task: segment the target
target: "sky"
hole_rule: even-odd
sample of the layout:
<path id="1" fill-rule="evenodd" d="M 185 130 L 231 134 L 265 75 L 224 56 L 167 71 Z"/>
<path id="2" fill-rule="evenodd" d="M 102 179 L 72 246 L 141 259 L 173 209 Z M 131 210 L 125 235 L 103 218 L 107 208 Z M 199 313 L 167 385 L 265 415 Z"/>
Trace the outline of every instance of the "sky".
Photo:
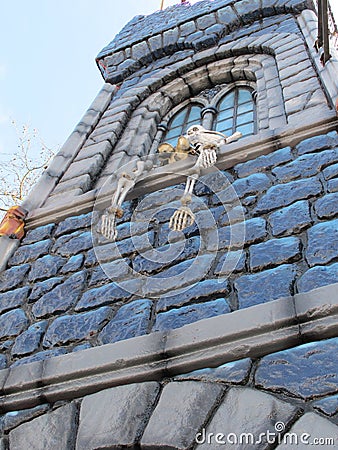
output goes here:
<path id="1" fill-rule="evenodd" d="M 0 154 L 15 152 L 17 140 L 11 121 L 15 120 L 18 125 L 27 125 L 38 130 L 39 135 L 50 148 L 56 149 L 63 144 L 95 97 L 103 84 L 103 80 L 95 63 L 95 57 L 102 48 L 108 44 L 127 22 L 137 15 L 147 15 L 159 9 L 162 0 L 17 0 L 13 2 L 0 0 L 1 12 L 0 43 Z M 175 4 L 179 0 L 164 0 L 165 7 Z M 331 4 L 337 11 L 336 16 L 338 19 L 338 0 L 331 0 Z M 189 3 L 198 2 L 193 0 Z"/>

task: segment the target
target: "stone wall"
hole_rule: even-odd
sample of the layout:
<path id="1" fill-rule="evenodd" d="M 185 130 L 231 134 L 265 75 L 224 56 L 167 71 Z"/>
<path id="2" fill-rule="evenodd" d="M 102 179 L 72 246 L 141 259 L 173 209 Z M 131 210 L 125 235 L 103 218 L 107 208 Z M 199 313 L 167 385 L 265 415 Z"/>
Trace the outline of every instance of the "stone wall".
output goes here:
<path id="1" fill-rule="evenodd" d="M 321 442 L 320 448 L 334 448 L 338 439 L 338 395 L 336 351 L 337 347 L 337 338 L 306 344 L 268 355 L 260 359 L 248 358 L 225 364 L 215 368 L 205 368 L 171 378 L 164 378 L 162 382 L 148 381 L 109 388 L 70 402 L 60 402 L 53 404 L 42 404 L 33 408 L 4 414 L 0 420 L 0 427 L 3 433 L 2 448 L 8 443 L 10 449 L 80 449 L 87 450 L 101 448 L 120 449 L 124 448 L 151 449 L 173 448 L 178 449 L 221 448 L 225 445 L 233 445 L 237 448 L 267 448 L 267 441 L 270 448 L 295 448 L 297 442 L 304 445 Z"/>

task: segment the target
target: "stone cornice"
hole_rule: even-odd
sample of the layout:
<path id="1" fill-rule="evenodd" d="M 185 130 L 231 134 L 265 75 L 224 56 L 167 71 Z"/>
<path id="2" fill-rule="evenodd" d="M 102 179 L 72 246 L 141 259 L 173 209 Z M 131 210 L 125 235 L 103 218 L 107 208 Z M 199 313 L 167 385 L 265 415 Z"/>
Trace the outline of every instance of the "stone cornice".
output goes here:
<path id="1" fill-rule="evenodd" d="M 255 306 L 228 314 L 204 320 L 164 333 L 158 332 L 113 344 L 109 344 L 0 371 L 1 396 L 0 401 L 1 412 L 29 408 L 45 402 L 52 402 L 76 398 L 113 386 L 152 380 L 159 380 L 205 367 L 215 367 L 227 362 L 249 357 L 261 357 L 267 354 L 299 345 L 305 342 L 337 336 L 338 328 L 338 284 L 333 284 L 305 293 Z"/>
<path id="2" fill-rule="evenodd" d="M 261 155 L 268 154 L 284 146 L 293 146 L 305 139 L 338 129 L 338 121 L 333 111 L 329 117 L 314 123 L 311 117 L 309 123 L 305 123 L 300 127 L 296 128 L 290 126 L 252 136 L 224 146 L 218 160 L 218 169 L 227 169 L 237 164 L 257 157 Z M 67 205 L 63 203 L 55 206 L 37 209 L 31 212 L 26 221 L 26 231 L 52 222 L 56 223 L 68 217 L 92 211 L 95 203 L 100 209 L 109 206 L 115 185 L 111 185 L 108 191 L 100 192 L 93 190 L 72 199 Z M 168 186 L 178 184 L 185 180 L 184 174 L 191 164 L 190 159 L 154 169 L 146 175 L 142 176 L 127 198 L 132 199 Z"/>

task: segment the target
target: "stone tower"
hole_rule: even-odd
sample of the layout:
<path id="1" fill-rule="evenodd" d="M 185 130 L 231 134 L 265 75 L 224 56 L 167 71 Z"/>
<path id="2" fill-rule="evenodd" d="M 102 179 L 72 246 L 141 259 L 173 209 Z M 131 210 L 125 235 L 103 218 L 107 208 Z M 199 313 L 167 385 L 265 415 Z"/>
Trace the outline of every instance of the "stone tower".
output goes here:
<path id="1" fill-rule="evenodd" d="M 239 448 L 302 448 L 316 442 L 329 449 L 338 444 L 338 324 L 338 216 L 338 141 L 335 105 L 338 95 L 338 57 L 332 47 L 332 58 L 323 65 L 315 47 L 318 23 L 313 0 L 204 0 L 192 6 L 186 3 L 146 16 L 135 17 L 96 58 L 105 83 L 95 100 L 20 209 L 11 210 L 0 229 L 0 323 L 1 449 L 49 449 L 217 449 L 229 444 Z M 186 130 L 202 126 L 194 142 Z M 239 132 L 243 137 L 232 141 L 225 138 Z M 208 145 L 211 135 L 218 143 Z"/>

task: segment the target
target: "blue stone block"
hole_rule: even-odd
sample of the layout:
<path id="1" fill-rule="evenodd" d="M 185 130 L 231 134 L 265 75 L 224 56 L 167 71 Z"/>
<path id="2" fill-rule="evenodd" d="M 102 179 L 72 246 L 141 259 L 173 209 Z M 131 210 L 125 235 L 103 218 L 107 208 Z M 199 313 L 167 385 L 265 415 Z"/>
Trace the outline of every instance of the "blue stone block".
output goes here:
<path id="1" fill-rule="evenodd" d="M 310 153 L 318 151 L 329 148 L 334 144 L 334 135 L 331 133 L 327 133 L 329 134 L 317 136 L 304 140 L 296 146 L 296 150 L 298 154 L 298 155 L 302 155 L 306 153 Z"/>
<path id="2" fill-rule="evenodd" d="M 250 358 L 246 358 L 244 359 L 227 363 L 222 365 L 215 368 L 206 368 L 194 371 L 187 374 L 183 374 L 176 377 L 175 376 L 175 380 L 193 380 L 207 382 L 224 382 L 234 384 L 244 384 L 247 382 L 252 365 L 252 362 Z"/>
<path id="3" fill-rule="evenodd" d="M 326 415 L 331 416 L 335 415 L 338 411 L 338 395 L 333 395 L 335 396 L 330 396 L 326 398 L 313 402 L 312 405 L 313 407 Z"/>
<path id="4" fill-rule="evenodd" d="M 269 266 L 273 266 L 294 261 L 301 258 L 301 243 L 299 239 L 295 237 L 286 237 L 288 238 L 272 239 L 269 241 L 254 245 L 250 247 L 250 269 L 253 270 L 260 269 L 260 270 Z"/>
<path id="5" fill-rule="evenodd" d="M 50 223 L 52 224 L 45 225 L 32 230 L 29 230 L 26 235 L 22 242 L 23 245 L 31 244 L 40 241 L 50 238 L 55 227 L 55 223 Z"/>
<path id="6" fill-rule="evenodd" d="M 307 234 L 308 239 L 306 253 L 305 252 L 306 258 L 310 266 L 326 264 L 338 257 L 338 218 L 329 222 L 318 223 L 308 230 Z"/>
<path id="7" fill-rule="evenodd" d="M 57 346 L 85 339 L 88 339 L 97 334 L 106 323 L 108 321 L 111 314 L 111 308 L 107 307 L 102 307 L 93 311 L 80 314 L 62 316 L 54 320 L 47 330 L 47 331 L 43 340 L 43 346 L 48 348 L 49 347 Z"/>
<path id="8" fill-rule="evenodd" d="M 334 179 L 328 181 L 327 186 L 328 193 L 329 192 L 338 192 L 338 178 L 334 178 Z"/>
<path id="9" fill-rule="evenodd" d="M 331 339 L 305 344 L 288 350 L 277 352 L 262 358 L 258 365 L 255 375 L 255 384 L 259 388 L 276 392 L 283 392 L 296 397 L 306 400 L 337 393 L 338 391 L 338 361 L 336 357 L 337 353 L 338 338 Z"/>
<path id="10" fill-rule="evenodd" d="M 222 278 L 215 279 L 212 279 L 201 281 L 187 288 L 176 291 L 171 291 L 170 293 L 162 295 L 159 299 L 156 308 L 157 312 L 162 311 L 167 311 L 169 308 L 174 306 L 178 308 L 189 303 L 193 300 L 199 299 L 208 300 L 217 296 L 222 297 L 230 293 L 230 285 L 228 279 Z"/>
<path id="11" fill-rule="evenodd" d="M 75 309 L 77 311 L 82 311 L 103 305 L 111 304 L 117 301 L 129 299 L 132 295 L 133 292 L 127 290 L 122 287 L 124 283 L 116 283 L 114 282 L 107 285 L 102 286 L 98 288 L 92 289 L 85 292 L 78 303 Z M 138 280 L 131 280 L 136 282 Z"/>
<path id="12" fill-rule="evenodd" d="M 273 152 L 267 155 L 260 156 L 257 158 L 237 165 L 233 168 L 239 177 L 245 177 L 252 174 L 262 171 L 274 166 L 288 162 L 292 160 L 292 155 L 290 146 Z"/>
<path id="13" fill-rule="evenodd" d="M 333 178 L 338 177 L 338 163 L 326 167 L 323 171 L 322 171 L 324 179 L 327 180 L 329 180 Z"/>
<path id="14" fill-rule="evenodd" d="M 150 322 L 152 303 L 150 300 L 143 299 L 134 301 L 126 305 L 122 306 L 114 317 L 103 329 L 99 335 L 99 341 L 103 344 L 111 343 L 143 335 L 147 333 Z"/>
<path id="15" fill-rule="evenodd" d="M 283 265 L 276 268 L 264 271 L 260 273 L 251 275 L 244 275 L 237 279 L 234 284 L 238 295 L 239 308 L 241 309 L 267 302 L 292 295 L 292 288 L 296 275 L 296 268 L 291 265 Z"/>
<path id="16" fill-rule="evenodd" d="M 315 211 L 317 215 L 320 219 L 331 218 L 338 214 L 338 192 L 337 192 L 335 193 L 328 194 L 323 197 L 319 199 L 315 202 Z"/>
<path id="17" fill-rule="evenodd" d="M 223 210 L 223 214 L 219 219 L 219 225 L 221 226 L 225 226 L 236 223 L 237 222 L 242 222 L 245 220 L 246 208 L 245 209 L 242 205 L 238 205 L 231 209 L 222 207 L 218 207 L 218 209 L 222 208 Z"/>
<path id="18" fill-rule="evenodd" d="M 0 370 L 3 369 L 5 369 L 7 366 L 7 359 L 5 355 L 0 355 Z"/>
<path id="19" fill-rule="evenodd" d="M 80 272 L 69 277 L 64 283 L 57 286 L 51 291 L 43 295 L 34 305 L 32 309 L 33 315 L 37 318 L 43 318 L 54 314 L 66 312 L 70 307 L 74 306 L 81 294 L 84 288 L 86 280 L 86 272 Z"/>
<path id="20" fill-rule="evenodd" d="M 274 209 L 290 205 L 292 203 L 298 200 L 307 199 L 313 196 L 320 194 L 322 190 L 322 186 L 319 180 L 315 178 L 304 179 L 290 182 L 289 183 L 276 185 L 269 188 L 265 195 L 262 196 L 257 205 L 256 210 L 257 213 L 263 213 L 268 212 Z"/>
<path id="21" fill-rule="evenodd" d="M 248 177 L 236 180 L 232 185 L 235 190 L 237 194 L 240 198 L 248 195 L 261 193 L 267 190 L 272 184 L 269 178 L 265 174 L 261 173 L 256 173 L 248 176 Z"/>
<path id="22" fill-rule="evenodd" d="M 200 238 L 197 236 L 189 239 L 164 246 L 160 248 L 153 249 L 140 255 L 135 257 L 133 261 L 133 269 L 137 272 L 147 272 L 149 273 L 168 266 L 188 259 L 196 255 L 200 249 Z"/>
<path id="23" fill-rule="evenodd" d="M 291 234 L 298 233 L 307 227 L 311 225 L 312 221 L 310 214 L 310 206 L 308 201 L 299 201 L 289 206 L 271 213 L 269 217 L 269 221 L 271 226 L 273 236 L 279 236 L 283 234 L 289 235 Z"/>
<path id="24" fill-rule="evenodd" d="M 16 338 L 14 345 L 11 352 L 12 356 L 16 357 L 17 356 L 23 356 L 28 355 L 32 353 L 37 350 L 41 342 L 43 335 L 46 330 L 48 325 L 48 321 L 42 321 L 36 323 L 32 325 L 25 331 Z"/>
<path id="25" fill-rule="evenodd" d="M 223 227 L 218 230 L 218 249 L 224 249 L 222 248 L 233 249 L 240 248 L 246 245 L 254 243 L 259 241 L 263 239 L 267 234 L 266 223 L 264 219 L 258 217 L 256 218 L 250 219 L 244 222 L 234 224 L 229 226 Z M 211 243 L 209 242 L 208 248 L 212 249 L 211 248 Z"/>
<path id="26" fill-rule="evenodd" d="M 19 247 L 9 261 L 10 266 L 25 264 L 24 263 L 35 260 L 44 255 L 48 254 L 52 244 L 52 241 L 50 239 L 28 245 L 24 245 Z"/>
<path id="27" fill-rule="evenodd" d="M 55 251 L 62 256 L 68 257 L 87 250 L 93 247 L 93 243 L 92 236 L 91 232 L 88 231 L 75 236 L 66 242 L 62 245 L 59 245 L 58 241 L 55 242 L 54 251 Z"/>
<path id="28" fill-rule="evenodd" d="M 111 262 L 102 264 L 93 270 L 92 274 L 90 279 L 89 286 L 94 286 L 104 282 L 108 282 L 109 280 L 114 281 L 120 281 L 124 279 L 128 276 L 131 271 L 130 264 L 130 260 L 126 258 L 127 259 L 120 259 Z"/>
<path id="29" fill-rule="evenodd" d="M 26 287 L 21 288 L 1 294 L 0 295 L 0 314 L 4 312 L 22 305 L 25 302 L 30 291 L 30 287 L 26 285 Z"/>
<path id="30" fill-rule="evenodd" d="M 84 214 L 79 216 L 66 218 L 64 221 L 60 222 L 56 230 L 55 235 L 57 237 L 63 234 L 64 234 L 75 231 L 82 228 L 87 228 L 91 226 L 92 217 L 92 213 L 87 213 L 89 214 Z"/>
<path id="31" fill-rule="evenodd" d="M 58 256 L 46 255 L 33 263 L 30 272 L 28 276 L 29 281 L 34 281 L 46 278 L 54 277 L 58 272 L 61 267 L 65 264 L 66 260 L 63 258 Z"/>
<path id="32" fill-rule="evenodd" d="M 185 325 L 204 319 L 228 313 L 230 312 L 230 307 L 225 299 L 217 299 L 219 300 L 210 301 L 206 303 L 187 306 L 177 309 L 173 309 L 167 312 L 161 313 L 158 314 L 152 331 L 164 331 L 179 328 Z"/>
<path id="33" fill-rule="evenodd" d="M 295 160 L 290 163 L 272 170 L 272 173 L 276 176 L 278 180 L 285 182 L 298 178 L 304 178 L 309 177 L 315 175 L 321 171 L 322 167 L 330 163 L 336 162 L 338 159 L 338 148 L 336 149 L 323 151 L 319 153 L 313 154 L 306 154 L 299 157 Z"/>
<path id="34" fill-rule="evenodd" d="M 41 361 L 48 359 L 52 357 L 62 355 L 68 352 L 67 351 L 67 350 L 63 348 L 57 348 L 55 349 L 41 351 L 33 355 L 25 357 L 23 357 L 12 364 L 11 367 L 15 367 L 34 362 Z"/>
<path id="35" fill-rule="evenodd" d="M 41 282 L 36 282 L 33 287 L 32 291 L 30 295 L 29 300 L 31 302 L 38 299 L 39 298 L 43 295 L 52 290 L 52 289 L 63 281 L 63 278 L 59 277 L 53 277 L 51 278 Z"/>
<path id="36" fill-rule="evenodd" d="M 215 275 L 225 275 L 229 276 L 232 273 L 236 273 L 241 271 L 245 269 L 246 255 L 245 251 L 240 250 L 235 251 L 230 251 L 223 254 L 220 258 L 218 262 L 214 271 Z"/>
<path id="37" fill-rule="evenodd" d="M 30 264 L 25 264 L 20 266 L 14 267 L 4 271 L 0 275 L 0 293 L 14 288 L 18 286 L 24 279 L 26 275 L 30 268 Z"/>
<path id="38" fill-rule="evenodd" d="M 71 256 L 68 261 L 65 265 L 61 270 L 60 273 L 65 274 L 69 273 L 70 272 L 75 272 L 79 270 L 82 266 L 84 260 L 84 256 L 83 254 L 79 254 L 77 255 Z"/>
<path id="39" fill-rule="evenodd" d="M 21 309 L 17 309 L 10 311 L 0 315 L 0 339 L 16 336 L 20 334 L 27 326 L 29 322 L 23 310 Z"/>
<path id="40" fill-rule="evenodd" d="M 335 263 L 329 266 L 316 266 L 310 269 L 303 274 L 297 282 L 298 292 L 307 292 L 313 289 L 323 286 L 331 284 L 338 283 L 338 263 Z"/>

